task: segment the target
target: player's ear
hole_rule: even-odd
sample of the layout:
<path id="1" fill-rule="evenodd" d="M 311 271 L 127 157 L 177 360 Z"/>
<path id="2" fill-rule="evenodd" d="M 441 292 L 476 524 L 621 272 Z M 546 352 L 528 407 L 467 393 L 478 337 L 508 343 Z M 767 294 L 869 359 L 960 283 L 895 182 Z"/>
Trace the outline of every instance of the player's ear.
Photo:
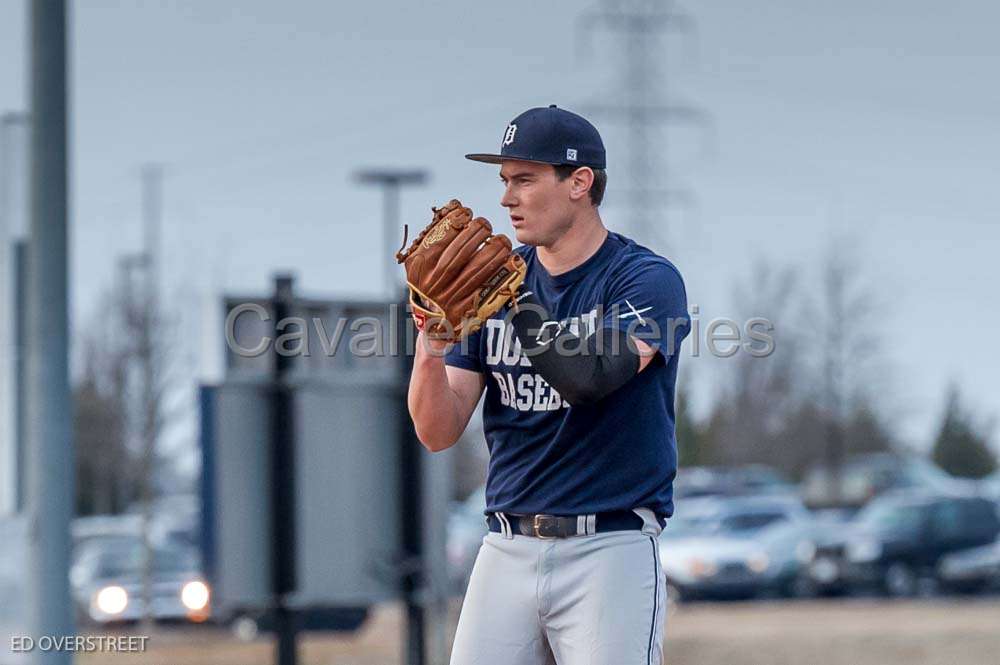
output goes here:
<path id="1" fill-rule="evenodd" d="M 594 173 L 592 169 L 588 167 L 580 167 L 574 171 L 570 178 L 571 183 L 570 192 L 571 199 L 575 201 L 589 196 L 589 191 L 594 181 Z"/>

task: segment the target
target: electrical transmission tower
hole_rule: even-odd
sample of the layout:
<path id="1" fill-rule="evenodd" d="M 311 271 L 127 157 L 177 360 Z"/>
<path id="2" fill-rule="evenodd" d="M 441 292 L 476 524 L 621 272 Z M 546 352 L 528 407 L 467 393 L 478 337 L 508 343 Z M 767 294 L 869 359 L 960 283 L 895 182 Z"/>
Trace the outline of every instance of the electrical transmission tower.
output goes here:
<path id="1" fill-rule="evenodd" d="M 691 209 L 695 206 L 695 195 L 688 189 L 669 183 L 668 140 L 666 125 L 673 123 L 709 126 L 709 117 L 701 108 L 675 100 L 667 91 L 666 60 L 666 37 L 672 34 L 691 35 L 694 29 L 694 20 L 667 0 L 604 0 L 597 8 L 584 13 L 579 20 L 579 36 L 588 48 L 595 32 L 601 30 L 610 33 L 615 44 L 613 56 L 617 60 L 615 82 L 600 99 L 584 105 L 586 113 L 623 125 L 627 135 L 627 186 L 613 189 L 628 202 L 630 233 L 641 242 L 652 244 L 665 240 L 665 219 L 667 208 L 679 207 Z"/>

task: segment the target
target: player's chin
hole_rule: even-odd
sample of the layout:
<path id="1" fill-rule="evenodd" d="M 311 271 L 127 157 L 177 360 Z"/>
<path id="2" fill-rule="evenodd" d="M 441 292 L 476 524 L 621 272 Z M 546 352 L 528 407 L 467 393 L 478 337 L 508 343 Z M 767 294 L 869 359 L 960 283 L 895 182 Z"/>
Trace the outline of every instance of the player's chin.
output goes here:
<path id="1" fill-rule="evenodd" d="M 539 240 L 536 234 L 532 233 L 529 229 L 523 227 L 519 228 L 514 228 L 514 234 L 518 243 L 526 245 L 539 245 Z"/>

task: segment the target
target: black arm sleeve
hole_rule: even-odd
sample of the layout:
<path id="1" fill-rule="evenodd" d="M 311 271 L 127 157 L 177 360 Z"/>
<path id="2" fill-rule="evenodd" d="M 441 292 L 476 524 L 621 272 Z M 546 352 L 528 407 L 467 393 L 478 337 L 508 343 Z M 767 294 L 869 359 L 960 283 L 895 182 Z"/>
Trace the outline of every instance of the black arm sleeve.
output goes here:
<path id="1" fill-rule="evenodd" d="M 532 295 L 522 296 L 518 304 L 518 311 L 511 320 L 523 351 L 539 374 L 571 405 L 593 404 L 619 388 L 638 373 L 640 365 L 639 353 L 624 331 L 616 328 L 603 328 L 582 339 L 547 320 L 546 312 Z"/>

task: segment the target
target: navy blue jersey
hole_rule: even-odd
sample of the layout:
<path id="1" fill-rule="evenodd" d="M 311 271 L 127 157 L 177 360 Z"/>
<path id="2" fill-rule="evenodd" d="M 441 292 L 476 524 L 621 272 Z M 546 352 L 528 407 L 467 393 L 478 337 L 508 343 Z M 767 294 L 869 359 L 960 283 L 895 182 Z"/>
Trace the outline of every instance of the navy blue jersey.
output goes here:
<path id="1" fill-rule="evenodd" d="M 571 406 L 532 368 L 529 358 L 523 356 L 512 325 L 505 321 L 506 308 L 488 321 L 462 345 L 453 346 L 446 357 L 447 364 L 485 374 L 486 384 L 483 419 L 490 459 L 486 491 L 487 510 L 521 514 L 573 515 L 647 507 L 663 518 L 672 514 L 672 482 L 676 473 L 674 398 L 680 344 L 690 329 L 684 283 L 674 264 L 619 234 L 611 233 L 593 256 L 567 273 L 551 276 L 537 259 L 535 247 L 523 246 L 517 249 L 527 263 L 527 276 L 520 293 L 531 291 L 547 310 L 554 329 L 564 327 L 583 337 L 601 328 L 619 328 L 657 349 L 657 355 L 644 370 L 597 404 Z"/>

